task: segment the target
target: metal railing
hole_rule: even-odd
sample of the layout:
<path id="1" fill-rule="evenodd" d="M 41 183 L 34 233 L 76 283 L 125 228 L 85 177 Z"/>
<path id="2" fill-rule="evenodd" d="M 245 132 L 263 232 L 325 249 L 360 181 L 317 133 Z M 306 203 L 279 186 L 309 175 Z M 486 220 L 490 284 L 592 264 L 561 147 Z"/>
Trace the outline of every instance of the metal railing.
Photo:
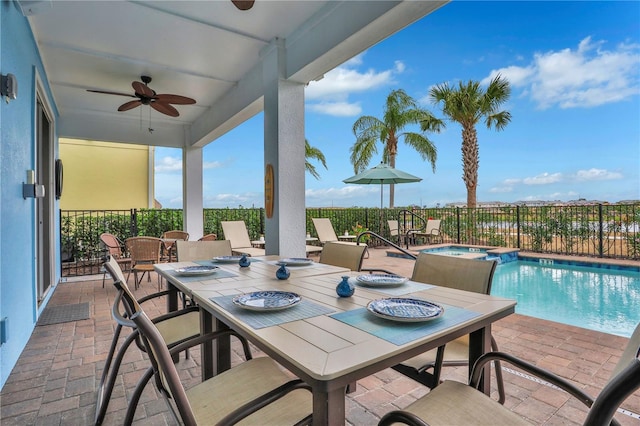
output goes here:
<path id="1" fill-rule="evenodd" d="M 488 207 L 471 209 L 455 207 L 439 208 L 403 208 L 389 209 L 369 208 L 310 208 L 306 210 L 307 233 L 317 237 L 311 218 L 329 218 L 337 233 L 359 234 L 363 231 L 371 231 L 383 238 L 373 238 L 368 244 L 372 246 L 385 244 L 399 246 L 391 242 L 387 221 L 391 219 L 413 225 L 407 228 L 407 233 L 423 229 L 428 219 L 441 219 L 442 243 L 480 245 L 517 248 L 526 251 L 609 258 L 640 260 L 640 203 L 609 205 L 605 204 L 570 206 L 518 206 Z M 81 275 L 98 272 L 101 251 L 99 235 L 109 231 L 122 240 L 135 235 L 161 236 L 164 231 L 183 228 L 182 209 L 133 209 L 122 210 L 60 211 L 63 275 Z M 221 209 L 205 209 L 203 215 L 204 233 L 217 233 L 223 239 L 223 233 L 220 223 L 226 220 L 244 220 L 252 240 L 258 239 L 265 229 L 265 209 L 225 208 Z"/>

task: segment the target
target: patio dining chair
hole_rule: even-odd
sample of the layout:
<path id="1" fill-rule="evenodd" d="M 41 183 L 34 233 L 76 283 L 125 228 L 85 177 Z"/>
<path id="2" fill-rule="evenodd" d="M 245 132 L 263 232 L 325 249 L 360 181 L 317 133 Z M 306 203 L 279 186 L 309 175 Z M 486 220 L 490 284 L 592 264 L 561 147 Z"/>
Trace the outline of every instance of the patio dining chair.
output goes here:
<path id="1" fill-rule="evenodd" d="M 135 342 L 140 350 L 146 351 L 146 347 L 142 343 L 134 327 L 132 333 L 118 346 L 123 325 L 118 322 L 105 363 L 98 388 L 96 405 L 95 420 L 96 425 L 101 424 L 104 418 L 121 364 L 126 353 L 131 344 Z M 200 316 L 198 307 L 194 306 L 159 316 L 153 320 L 163 336 L 169 348 L 200 334 Z M 113 317 L 124 318 L 130 317 L 133 311 L 131 305 L 139 306 L 154 299 L 167 296 L 170 292 L 169 290 L 153 293 L 139 299 L 134 300 L 125 278 L 116 258 L 109 256 L 103 265 L 113 279 L 118 292 L 114 300 L 112 311 Z M 141 379 L 129 403 L 135 406 L 145 385 L 152 376 L 149 372 L 145 381 Z M 134 302 L 124 303 L 122 296 L 126 292 Z"/>
<path id="2" fill-rule="evenodd" d="M 146 274 L 150 282 L 150 274 L 154 269 L 153 265 L 160 262 L 162 242 L 160 238 L 139 236 L 141 237 L 132 237 L 125 240 L 125 244 L 132 260 L 132 266 L 127 277 L 128 279 L 132 270 L 134 274 L 135 289 L 138 289 L 144 275 Z M 158 286 L 160 290 L 160 280 L 158 277 Z M 138 273 L 141 273 L 139 281 L 138 278 Z"/>
<path id="3" fill-rule="evenodd" d="M 262 425 L 298 425 L 311 424 L 312 402 L 311 387 L 299 379 L 293 379 L 274 361 L 268 357 L 252 358 L 248 343 L 231 329 L 209 333 L 187 341 L 169 349 L 166 341 L 156 325 L 150 320 L 143 310 L 136 306 L 136 311 L 130 318 L 140 332 L 143 341 L 146 346 L 157 389 L 164 397 L 177 423 L 188 426 L 197 425 L 230 425 L 235 423 Z M 175 365 L 172 361 L 172 356 L 188 348 L 229 335 L 236 336 L 242 343 L 244 351 L 245 361 L 186 390 Z M 136 302 L 126 292 L 123 296 L 134 307 Z M 128 322 L 124 317 L 121 321 Z"/>
<path id="4" fill-rule="evenodd" d="M 473 425 L 531 425 L 524 418 L 477 390 L 482 376 L 483 367 L 489 362 L 498 360 L 512 365 L 537 379 L 544 381 L 567 393 L 589 408 L 583 425 L 590 426 L 621 425 L 614 417 L 619 408 L 630 395 L 640 388 L 640 323 L 632 335 L 626 348 L 603 389 L 595 399 L 583 391 L 580 387 L 566 379 L 546 370 L 508 354 L 500 352 L 490 352 L 481 356 L 473 367 L 468 385 L 455 381 L 447 381 L 414 402 L 404 409 L 390 412 L 381 418 L 378 426 L 387 426 L 399 423 L 418 426 L 446 424 Z M 526 411 L 527 407 L 522 407 L 522 411 Z M 563 421 L 559 418 L 558 425 Z"/>
<path id="5" fill-rule="evenodd" d="M 176 241 L 176 252 L 178 261 L 210 260 L 218 256 L 228 256 L 232 255 L 232 251 L 230 241 L 226 240 L 217 240 L 215 241 Z"/>
<path id="6" fill-rule="evenodd" d="M 238 255 L 245 254 L 251 256 L 261 256 L 265 255 L 265 250 L 260 248 L 253 247 L 244 221 L 221 221 L 221 224 L 225 239 L 230 241 L 233 253 Z"/>
<path id="7" fill-rule="evenodd" d="M 126 252 L 124 244 L 114 235 L 110 233 L 102 233 L 100 236 L 100 241 L 105 247 L 107 251 L 109 256 L 113 257 L 122 268 L 123 265 L 129 268 L 131 267 L 132 259 L 125 254 Z M 103 275 L 102 285 L 103 289 L 105 286 L 105 280 L 107 272 L 106 269 Z"/>
<path id="8" fill-rule="evenodd" d="M 217 240 L 217 234 L 213 233 L 209 233 L 200 238 L 198 241 L 213 241 Z"/>
<path id="9" fill-rule="evenodd" d="M 426 228 L 424 232 L 416 232 L 414 236 L 424 238 L 428 244 L 433 244 L 436 240 L 442 243 L 442 236 L 440 230 L 441 220 L 429 219 L 427 222 Z"/>
<path id="10" fill-rule="evenodd" d="M 179 230 L 172 230 L 164 232 L 162 236 L 163 242 L 163 247 L 167 262 L 172 262 L 176 258 L 175 253 L 176 249 L 175 246 L 175 242 L 179 240 L 184 241 L 189 241 L 189 233 L 185 231 Z"/>
<path id="11" fill-rule="evenodd" d="M 367 245 L 347 245 L 336 242 L 327 242 L 324 246 L 319 258 L 319 263 L 327 264 L 335 266 L 347 268 L 353 271 L 361 271 L 365 250 L 367 249 Z"/>
<path id="12" fill-rule="evenodd" d="M 485 294 L 490 294 L 493 277 L 497 264 L 496 260 L 479 260 L 425 253 L 420 253 L 414 265 L 411 280 L 445 287 Z M 432 389 L 439 385 L 442 366 L 461 366 L 468 365 L 469 353 L 469 335 L 454 340 L 441 347 L 421 354 L 391 368 L 407 376 Z M 498 402 L 503 403 L 505 399 L 503 378 L 500 363 L 496 362 L 495 372 L 498 392 Z M 491 341 L 492 351 L 498 351 L 498 345 L 492 336 Z"/>

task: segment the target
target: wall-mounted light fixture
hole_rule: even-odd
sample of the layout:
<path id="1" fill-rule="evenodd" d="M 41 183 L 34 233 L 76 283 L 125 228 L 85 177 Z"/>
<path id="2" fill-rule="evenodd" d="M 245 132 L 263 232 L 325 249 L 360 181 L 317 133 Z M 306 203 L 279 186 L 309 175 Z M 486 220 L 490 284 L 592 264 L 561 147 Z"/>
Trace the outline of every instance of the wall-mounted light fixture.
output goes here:
<path id="1" fill-rule="evenodd" d="M 27 170 L 27 183 L 23 183 L 23 198 L 41 198 L 45 196 L 45 189 L 44 185 L 38 184 L 35 181 L 35 170 Z"/>
<path id="2" fill-rule="evenodd" d="M 0 95 L 6 97 L 7 103 L 11 99 L 16 99 L 18 91 L 18 85 L 16 77 L 13 74 L 9 73 L 6 75 L 0 75 Z"/>

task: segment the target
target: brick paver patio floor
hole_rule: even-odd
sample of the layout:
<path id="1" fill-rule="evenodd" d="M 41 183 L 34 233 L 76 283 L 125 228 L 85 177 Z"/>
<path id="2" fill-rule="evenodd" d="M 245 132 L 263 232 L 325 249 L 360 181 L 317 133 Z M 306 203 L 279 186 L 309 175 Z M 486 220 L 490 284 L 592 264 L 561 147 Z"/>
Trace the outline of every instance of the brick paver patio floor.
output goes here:
<path id="1" fill-rule="evenodd" d="M 91 425 L 94 419 L 96 390 L 115 327 L 110 311 L 116 292 L 109 279 L 102 289 L 102 276 L 71 279 L 57 286 L 49 305 L 58 305 L 90 302 L 91 319 L 36 327 L 28 343 L 0 394 L 0 422 L 1 426 L 20 425 Z M 523 358 L 575 381 L 593 395 L 597 395 L 620 356 L 628 339 L 515 314 L 494 324 L 493 333 L 501 350 Z M 528 378 L 505 366 L 506 406 L 535 424 L 554 425 L 577 425 L 582 423 L 586 409 L 563 393 Z M 401 408 L 428 392 L 426 388 L 389 369 L 359 381 L 356 391 L 347 396 L 347 425 L 375 425 L 381 416 L 392 409 Z M 131 347 L 123 363 L 104 423 L 109 426 L 122 424 L 128 400 L 139 377 L 148 366 L 146 358 L 137 348 Z M 175 425 L 165 403 L 150 382 L 144 392 L 136 412 L 136 425 Z M 365 260 L 365 266 L 383 268 L 409 276 L 414 262 L 410 260 L 386 257 L 384 250 L 370 249 L 370 257 Z M 200 376 L 200 350 L 194 349 L 189 359 L 182 357 L 178 365 L 187 386 L 197 383 Z M 616 418 L 624 425 L 639 425 L 640 419 L 633 413 L 640 413 L 640 395 L 636 394 L 627 400 L 624 407 L 631 414 L 619 413 Z M 444 369 L 443 378 L 465 381 L 466 367 Z M 139 297 L 157 290 L 156 276 L 152 273 L 151 282 L 145 281 L 136 293 Z M 151 317 L 164 312 L 165 303 L 163 299 L 144 306 Z"/>

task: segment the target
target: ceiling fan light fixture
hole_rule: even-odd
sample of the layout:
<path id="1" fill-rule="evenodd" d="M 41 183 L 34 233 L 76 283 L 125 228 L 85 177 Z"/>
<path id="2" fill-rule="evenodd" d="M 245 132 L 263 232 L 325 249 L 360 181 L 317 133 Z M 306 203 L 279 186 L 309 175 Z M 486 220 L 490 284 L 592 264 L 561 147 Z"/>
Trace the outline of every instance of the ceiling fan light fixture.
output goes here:
<path id="1" fill-rule="evenodd" d="M 254 0 L 232 0 L 232 3 L 240 10 L 244 11 L 248 10 L 252 8 L 254 4 Z"/>
<path id="2" fill-rule="evenodd" d="M 124 103 L 117 110 L 121 112 L 130 110 L 141 105 L 149 105 L 158 112 L 173 117 L 179 117 L 179 112 L 170 104 L 188 105 L 197 103 L 194 99 L 179 95 L 169 94 L 158 94 L 147 85 L 152 81 L 152 77 L 143 75 L 141 78 L 142 82 L 138 81 L 131 82 L 134 90 L 134 95 L 124 93 L 95 90 L 88 90 L 89 92 L 107 94 L 130 97 L 139 99 Z"/>

